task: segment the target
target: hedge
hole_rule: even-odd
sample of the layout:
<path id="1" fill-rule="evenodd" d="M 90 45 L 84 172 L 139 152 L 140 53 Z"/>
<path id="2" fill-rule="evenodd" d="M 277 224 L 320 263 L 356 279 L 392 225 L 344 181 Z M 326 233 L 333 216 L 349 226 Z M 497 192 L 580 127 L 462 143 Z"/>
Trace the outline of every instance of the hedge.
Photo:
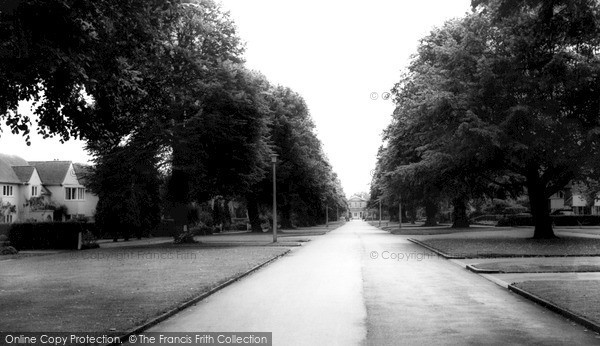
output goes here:
<path id="1" fill-rule="evenodd" d="M 11 225 L 8 235 L 9 244 L 18 250 L 49 249 L 78 249 L 79 234 L 92 229 L 94 224 L 71 222 L 39 222 L 37 223 L 15 223 Z"/>
<path id="2" fill-rule="evenodd" d="M 159 225 L 157 225 L 156 229 L 151 231 L 151 235 L 155 237 L 173 237 L 175 234 L 175 223 L 173 219 L 162 219 Z"/>
<path id="3" fill-rule="evenodd" d="M 0 235 L 6 235 L 8 236 L 10 228 L 13 225 L 11 224 L 0 224 Z"/>
<path id="4" fill-rule="evenodd" d="M 600 215 L 551 215 L 554 226 L 596 226 L 600 225 Z M 532 215 L 513 215 L 500 219 L 497 224 L 498 227 L 530 226 L 534 225 Z"/>

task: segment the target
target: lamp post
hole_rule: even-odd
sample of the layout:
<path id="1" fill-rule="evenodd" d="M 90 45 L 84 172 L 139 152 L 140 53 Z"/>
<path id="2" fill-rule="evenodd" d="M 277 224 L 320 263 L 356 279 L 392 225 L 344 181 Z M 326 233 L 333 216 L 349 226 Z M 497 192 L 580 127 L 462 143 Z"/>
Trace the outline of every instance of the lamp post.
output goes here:
<path id="1" fill-rule="evenodd" d="M 271 156 L 272 167 L 273 175 L 273 242 L 276 243 L 277 241 L 277 211 L 276 190 L 276 167 L 277 159 L 278 155 L 274 153 Z"/>
<path id="2" fill-rule="evenodd" d="M 381 208 L 382 208 L 381 205 L 381 199 L 379 199 L 379 227 L 381 227 L 381 219 L 382 221 Z"/>
<path id="3" fill-rule="evenodd" d="M 402 229 L 402 211 L 401 204 L 402 206 L 401 198 L 400 196 L 399 201 L 399 229 Z"/>

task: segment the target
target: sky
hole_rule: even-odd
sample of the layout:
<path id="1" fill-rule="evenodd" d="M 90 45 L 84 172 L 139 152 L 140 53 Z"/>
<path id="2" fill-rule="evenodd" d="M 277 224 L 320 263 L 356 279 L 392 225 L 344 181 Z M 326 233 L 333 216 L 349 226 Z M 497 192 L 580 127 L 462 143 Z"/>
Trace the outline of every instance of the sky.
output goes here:
<path id="1" fill-rule="evenodd" d="M 470 10 L 470 0 L 373 0 L 369 1 L 345 0 L 221 0 L 223 8 L 229 11 L 238 28 L 238 34 L 246 44 L 246 61 L 249 68 L 261 71 L 272 83 L 289 87 L 302 95 L 309 108 L 325 153 L 340 179 L 347 196 L 368 190 L 372 171 L 375 167 L 377 150 L 382 143 L 382 131 L 390 122 L 394 105 L 391 99 L 384 100 L 383 96 L 398 82 L 421 38 L 428 34 L 433 27 L 442 25 L 445 20 L 462 16 Z M 22 137 L 11 134 L 3 125 L 0 137 L 0 152 L 18 155 L 28 160 L 68 160 L 76 162 L 89 162 L 89 157 L 83 148 L 84 143 L 80 141 L 69 141 L 62 145 L 58 139 L 43 139 L 37 135 L 32 136 L 32 145 L 28 147 Z M 28 112 L 28 107 L 24 104 L 22 110 Z"/>

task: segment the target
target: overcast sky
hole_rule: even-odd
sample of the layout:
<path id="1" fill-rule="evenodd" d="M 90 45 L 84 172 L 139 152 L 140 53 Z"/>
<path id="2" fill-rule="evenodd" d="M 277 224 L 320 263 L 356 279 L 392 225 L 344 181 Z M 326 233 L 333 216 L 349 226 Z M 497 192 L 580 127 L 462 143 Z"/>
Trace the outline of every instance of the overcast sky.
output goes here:
<path id="1" fill-rule="evenodd" d="M 470 0 L 374 0 L 370 1 L 340 0 L 222 0 L 223 7 L 230 11 L 239 29 L 239 34 L 246 43 L 246 60 L 249 68 L 259 70 L 273 83 L 290 87 L 304 96 L 317 128 L 318 136 L 323 143 L 325 152 L 338 175 L 347 195 L 368 190 L 377 151 L 381 143 L 381 132 L 390 121 L 394 106 L 391 100 L 382 100 L 382 94 L 389 91 L 398 80 L 410 57 L 416 50 L 419 39 L 448 19 L 461 16 L 470 10 Z M 23 139 L 13 135 L 4 127 L 0 139 L 0 152 L 19 155 L 28 160 L 47 160 L 58 159 L 87 162 L 88 158 L 81 142 L 71 141 L 63 145 L 56 139 L 44 140 L 34 135 L 31 148 L 26 146 Z M 378 94 L 376 101 L 371 98 L 372 92 Z"/>

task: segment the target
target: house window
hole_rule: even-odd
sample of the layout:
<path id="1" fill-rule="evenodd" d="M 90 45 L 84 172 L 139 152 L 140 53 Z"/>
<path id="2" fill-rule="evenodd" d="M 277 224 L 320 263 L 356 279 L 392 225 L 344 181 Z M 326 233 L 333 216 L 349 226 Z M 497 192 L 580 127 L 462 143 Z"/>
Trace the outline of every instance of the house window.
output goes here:
<path id="1" fill-rule="evenodd" d="M 34 197 L 38 196 L 38 186 L 32 186 L 31 191 L 31 196 Z"/>
<path id="2" fill-rule="evenodd" d="M 3 185 L 2 194 L 4 196 L 13 196 L 13 186 L 9 186 L 5 185 L 4 187 Z"/>
<path id="3" fill-rule="evenodd" d="M 12 223 L 13 221 L 13 216 L 12 214 L 8 214 L 3 217 L 3 222 L 6 223 Z"/>
<path id="4" fill-rule="evenodd" d="M 68 200 L 84 200 L 85 198 L 85 189 L 83 188 L 65 188 L 65 199 Z"/>

